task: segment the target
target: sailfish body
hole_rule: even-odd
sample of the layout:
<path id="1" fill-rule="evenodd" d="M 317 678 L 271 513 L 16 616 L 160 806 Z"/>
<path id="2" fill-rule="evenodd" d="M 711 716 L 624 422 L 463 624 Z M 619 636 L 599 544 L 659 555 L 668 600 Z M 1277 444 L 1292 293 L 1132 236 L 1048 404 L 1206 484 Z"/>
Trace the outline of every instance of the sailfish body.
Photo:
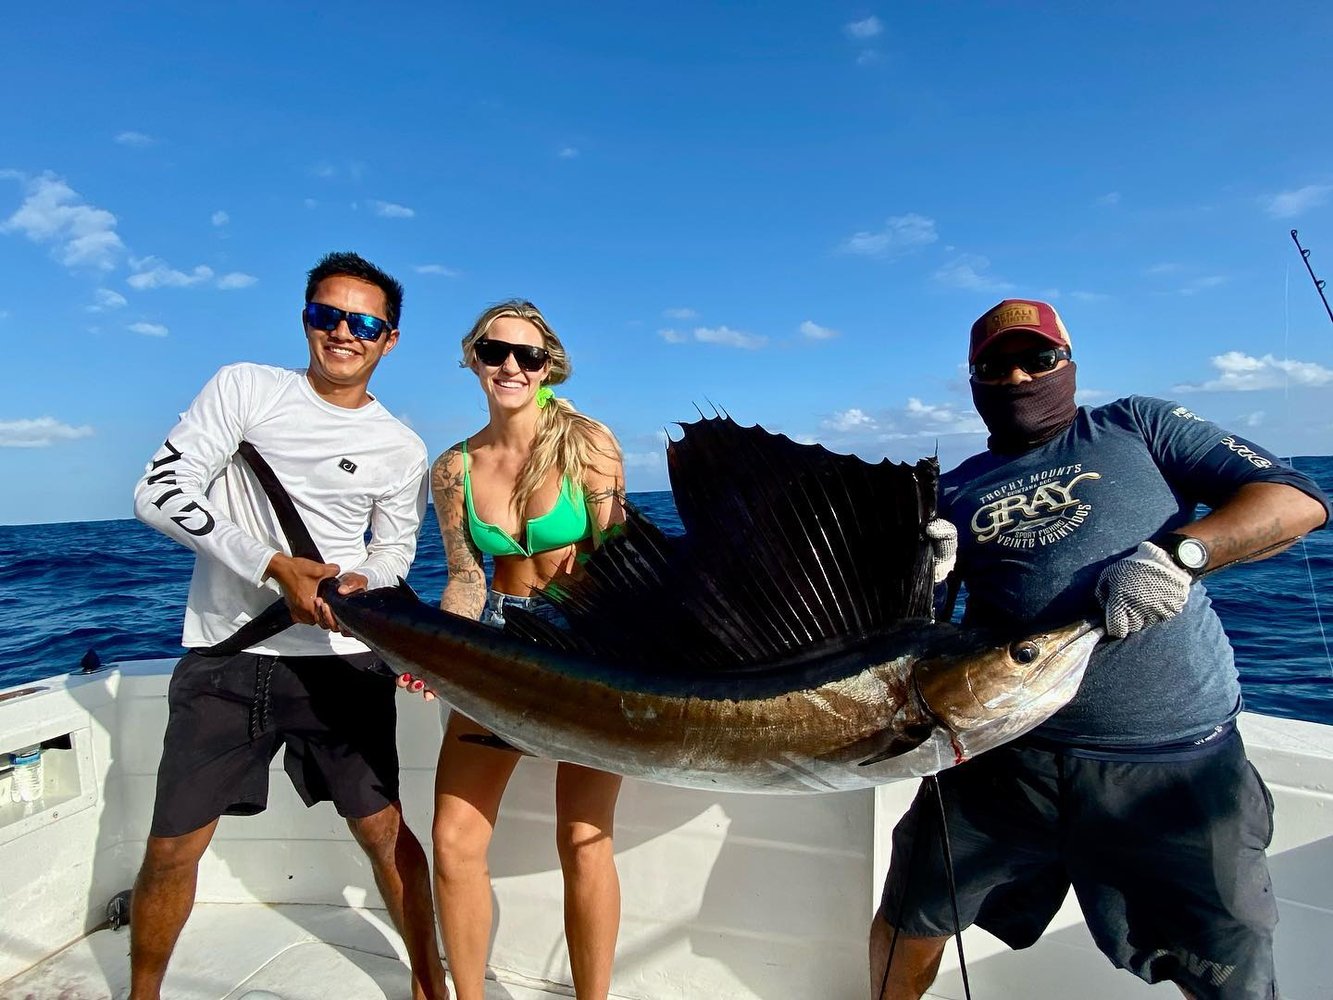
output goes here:
<path id="1" fill-rule="evenodd" d="M 934 515 L 938 472 L 935 462 L 874 465 L 717 417 L 685 425 L 682 438 L 667 447 L 673 494 L 686 533 L 668 537 L 633 509 L 610 538 L 542 592 L 562 612 L 565 627 L 510 609 L 502 631 L 423 605 L 406 586 L 344 597 L 328 586 L 321 592 L 344 629 L 368 644 L 396 669 L 423 677 L 439 696 L 519 750 L 668 784 L 749 792 L 809 792 L 859 788 L 938 771 L 1014 738 L 1045 720 L 1074 695 L 1101 630 L 1087 621 L 1033 635 L 1001 636 L 931 621 L 932 563 L 923 525 Z"/>

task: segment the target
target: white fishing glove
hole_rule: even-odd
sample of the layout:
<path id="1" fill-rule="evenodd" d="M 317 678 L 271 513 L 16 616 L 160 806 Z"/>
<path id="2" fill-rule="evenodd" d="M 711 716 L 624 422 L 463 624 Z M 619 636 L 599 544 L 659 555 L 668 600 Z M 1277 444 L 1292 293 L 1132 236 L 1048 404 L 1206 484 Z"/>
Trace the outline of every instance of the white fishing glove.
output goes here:
<path id="1" fill-rule="evenodd" d="M 1130 555 L 1106 567 L 1099 576 L 1095 589 L 1096 597 L 1105 610 L 1106 630 L 1109 637 L 1123 638 L 1148 626 L 1170 619 L 1182 611 L 1187 601 L 1193 578 L 1188 571 L 1176 565 L 1164 549 L 1146 540 Z"/>
<path id="2" fill-rule="evenodd" d="M 943 582 L 955 566 L 958 543 L 957 528 L 950 522 L 941 518 L 934 518 L 925 525 L 925 534 L 930 542 L 934 559 L 933 582 L 937 584 Z"/>

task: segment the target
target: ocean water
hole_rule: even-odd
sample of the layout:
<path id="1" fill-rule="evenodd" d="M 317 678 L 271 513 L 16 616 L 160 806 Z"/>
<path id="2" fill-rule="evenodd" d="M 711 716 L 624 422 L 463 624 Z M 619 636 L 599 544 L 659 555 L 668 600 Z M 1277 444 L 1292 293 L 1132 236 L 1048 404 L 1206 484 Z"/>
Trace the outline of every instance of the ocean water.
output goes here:
<path id="1" fill-rule="evenodd" d="M 104 661 L 180 655 L 180 626 L 194 554 L 134 520 L 0 527 L 0 689 L 77 668 L 86 651 L 93 648 Z M 1229 569 L 1209 578 L 1207 586 L 1235 649 L 1248 709 L 1333 724 L 1333 537 L 1333 530 L 1316 532 L 1286 552 L 1265 561 Z M 446 578 L 442 547 L 433 514 L 429 509 L 409 581 L 425 601 L 437 600 Z M 632 494 L 630 499 L 668 533 L 681 530 L 669 492 Z M 1333 494 L 1333 457 L 1298 458 L 1294 462 Z"/>

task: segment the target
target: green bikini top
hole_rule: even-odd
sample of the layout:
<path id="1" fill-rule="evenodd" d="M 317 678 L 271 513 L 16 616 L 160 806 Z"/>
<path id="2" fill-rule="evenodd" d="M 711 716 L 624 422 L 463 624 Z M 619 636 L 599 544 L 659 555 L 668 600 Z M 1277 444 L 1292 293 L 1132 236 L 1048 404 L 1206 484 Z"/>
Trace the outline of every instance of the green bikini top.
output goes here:
<path id="1" fill-rule="evenodd" d="M 529 557 L 537 553 L 564 547 L 583 540 L 591 535 L 591 525 L 581 486 L 576 486 L 567 475 L 562 478 L 559 494 L 551 511 L 527 521 L 524 533 L 528 546 L 524 547 L 499 526 L 483 521 L 476 515 L 472 496 L 467 444 L 464 440 L 462 447 L 464 470 L 464 496 L 469 532 L 478 549 L 489 555 Z"/>

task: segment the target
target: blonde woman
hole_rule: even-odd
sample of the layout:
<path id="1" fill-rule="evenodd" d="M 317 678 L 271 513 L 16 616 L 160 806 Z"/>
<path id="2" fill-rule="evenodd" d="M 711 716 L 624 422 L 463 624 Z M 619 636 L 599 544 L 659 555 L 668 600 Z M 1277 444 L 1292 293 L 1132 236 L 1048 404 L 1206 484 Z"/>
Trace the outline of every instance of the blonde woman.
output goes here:
<path id="1" fill-rule="evenodd" d="M 535 305 L 513 299 L 485 310 L 462 341 L 463 365 L 475 374 L 488 405 L 489 421 L 480 431 L 446 451 L 433 464 L 430 481 L 448 563 L 448 582 L 441 601 L 442 609 L 503 627 L 505 608 L 516 606 L 541 614 L 554 613 L 533 594 L 590 547 L 610 525 L 623 521 L 623 464 L 613 433 L 552 392 L 572 371 L 564 347 Z M 448 718 L 437 771 L 434 831 L 435 883 L 446 954 L 458 1000 L 481 1000 L 492 921 L 492 900 L 487 855 L 500 802 L 519 755 L 461 739 L 489 732 L 454 710 Z M 614 811 L 621 777 L 565 762 L 556 767 L 557 848 L 565 886 L 564 921 L 573 981 L 579 1000 L 599 1000 L 608 994 L 620 913 L 619 885 L 612 845 Z M 488 592 L 481 554 L 494 558 L 493 578 Z"/>

